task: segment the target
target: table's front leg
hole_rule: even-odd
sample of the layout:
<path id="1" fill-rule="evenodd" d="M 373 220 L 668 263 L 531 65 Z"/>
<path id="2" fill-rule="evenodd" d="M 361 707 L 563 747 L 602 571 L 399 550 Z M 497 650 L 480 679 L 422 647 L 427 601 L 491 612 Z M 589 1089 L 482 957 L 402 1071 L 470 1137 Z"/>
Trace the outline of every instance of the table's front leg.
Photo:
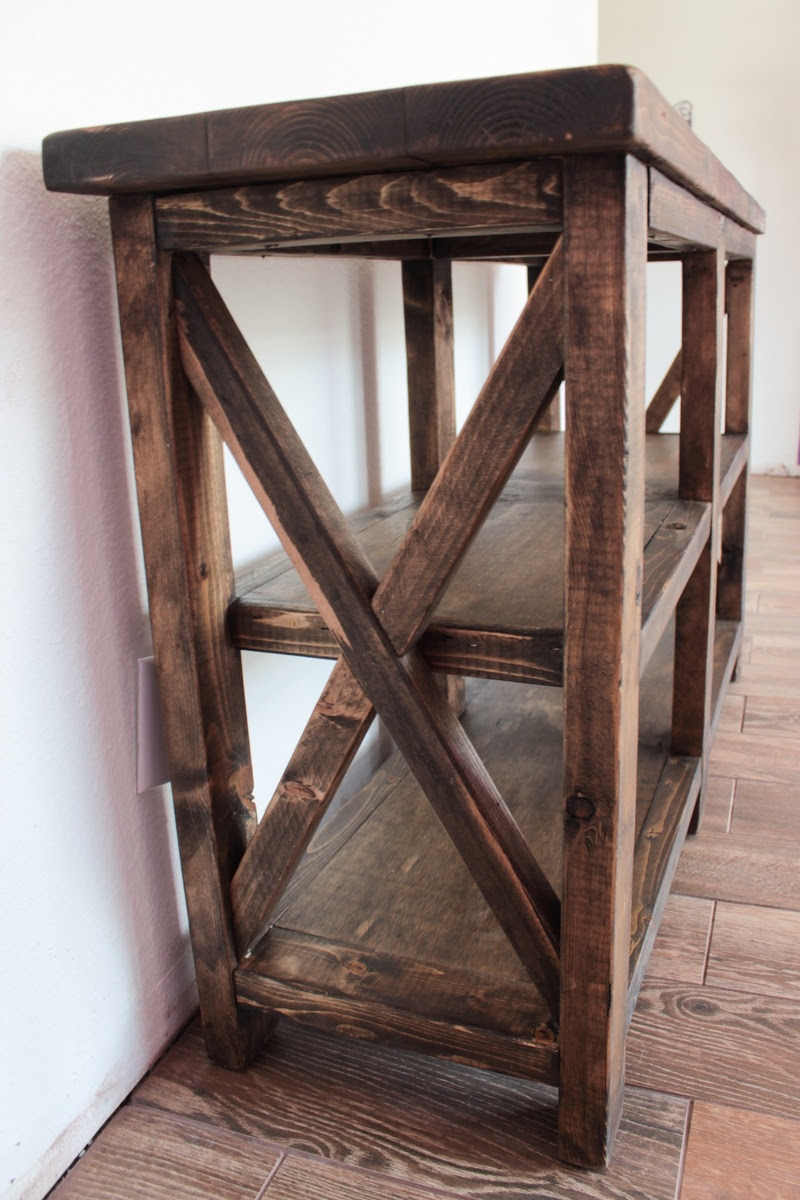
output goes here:
<path id="1" fill-rule="evenodd" d="M 608 1159 L 622 1104 L 636 790 L 644 480 L 644 393 L 645 277 L 647 242 L 647 171 L 631 157 L 567 159 L 564 168 L 566 271 L 566 551 L 564 695 L 564 764 L 565 812 L 562 898 L 560 1155 L 568 1161 L 591 1167 L 601 1167 Z"/>
<path id="2" fill-rule="evenodd" d="M 240 658 L 226 636 L 225 619 L 233 588 L 221 441 L 181 372 L 172 314 L 170 257 L 156 249 L 151 196 L 113 198 L 111 210 L 123 348 L 153 641 L 162 697 L 169 766 L 203 1027 L 210 1057 L 229 1066 L 242 1066 L 262 1043 L 269 1026 L 269 1015 L 236 1007 L 232 974 L 237 964 L 230 911 L 229 882 L 255 826 L 253 785 Z"/>

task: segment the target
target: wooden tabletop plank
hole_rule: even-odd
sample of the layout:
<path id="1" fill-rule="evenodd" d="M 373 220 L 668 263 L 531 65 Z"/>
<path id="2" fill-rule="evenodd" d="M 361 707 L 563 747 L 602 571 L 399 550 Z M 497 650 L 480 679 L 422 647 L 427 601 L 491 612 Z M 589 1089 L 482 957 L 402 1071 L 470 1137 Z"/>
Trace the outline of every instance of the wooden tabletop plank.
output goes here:
<path id="1" fill-rule="evenodd" d="M 352 172 L 386 170 L 600 151 L 634 153 L 756 232 L 764 230 L 764 212 L 644 76 L 628 66 L 607 65 L 435 84 L 354 95 L 300 100 L 49 134 L 43 145 L 45 183 L 52 190 L 107 194 L 136 191 L 168 192 L 193 187 L 218 187 L 279 178 L 296 179 Z"/>

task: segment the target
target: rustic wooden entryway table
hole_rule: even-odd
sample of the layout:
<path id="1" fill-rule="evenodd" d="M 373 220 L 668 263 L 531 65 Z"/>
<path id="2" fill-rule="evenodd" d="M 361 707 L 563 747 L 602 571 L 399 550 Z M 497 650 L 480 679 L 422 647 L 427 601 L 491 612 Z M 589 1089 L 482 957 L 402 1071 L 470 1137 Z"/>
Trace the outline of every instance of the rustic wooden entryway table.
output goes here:
<path id="1" fill-rule="evenodd" d="M 44 141 L 45 182 L 53 190 L 109 194 L 141 526 L 180 846 L 205 1036 L 213 1059 L 240 1067 L 262 1046 L 275 1015 L 558 1085 L 561 1156 L 577 1164 L 601 1166 L 609 1155 L 621 1105 L 626 1030 L 685 834 L 701 818 L 703 776 L 716 718 L 740 648 L 754 246 L 764 213 L 641 73 L 605 66 L 280 104 L 54 134 Z M 209 277 L 209 254 L 338 254 L 400 260 L 408 360 L 411 491 L 373 512 L 346 519 L 331 496 Z M 336 663 L 260 825 L 256 822 L 240 649 L 329 657 Z M 529 299 L 457 439 L 454 414 L 451 261 L 517 262 L 528 266 Z M 232 572 L 221 445 L 236 458 L 286 549 L 243 591 Z M 682 348 L 648 408 L 643 394 L 647 257 L 683 263 Z M 377 711 L 398 748 L 369 784 L 338 808 L 329 803 Z M 681 435 L 658 432 L 679 396 Z M 552 414 L 565 381 L 565 431 Z"/>

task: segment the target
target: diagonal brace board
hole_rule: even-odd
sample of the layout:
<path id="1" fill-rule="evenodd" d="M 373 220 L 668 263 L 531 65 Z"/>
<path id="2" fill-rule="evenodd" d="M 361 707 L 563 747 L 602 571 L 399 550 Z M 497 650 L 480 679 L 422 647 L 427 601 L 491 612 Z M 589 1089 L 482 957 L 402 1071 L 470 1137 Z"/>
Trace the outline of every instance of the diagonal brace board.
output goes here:
<path id="1" fill-rule="evenodd" d="M 670 412 L 680 396 L 681 390 L 682 364 L 682 351 L 679 349 L 656 392 L 647 407 L 645 421 L 645 431 L 649 434 L 658 433 Z"/>
<path id="2" fill-rule="evenodd" d="M 186 372 L 245 474 L 327 623 L 336 635 L 349 666 L 379 712 L 516 951 L 555 1016 L 558 1011 L 559 985 L 558 927 L 561 905 L 468 738 L 435 686 L 432 675 L 417 651 L 398 659 L 370 607 L 371 574 L 313 465 L 201 264 L 196 259 L 175 256 L 175 284 L 182 355 Z"/>
<path id="3" fill-rule="evenodd" d="M 406 653 L 423 632 L 431 613 L 453 573 L 507 481 L 560 384 L 563 367 L 564 294 L 562 241 L 560 237 L 461 431 L 425 497 L 410 528 L 375 595 L 373 605 L 398 654 Z"/>
<path id="4" fill-rule="evenodd" d="M 429 613 L 456 561 L 476 532 L 508 477 L 547 406 L 560 377 L 563 358 L 563 279 L 562 248 L 559 240 L 518 323 L 469 416 L 443 476 L 453 479 L 426 496 L 410 539 L 400 548 L 401 557 L 409 543 L 418 569 L 427 566 L 419 554 L 420 541 L 436 558 L 425 587 L 410 588 L 406 605 L 395 616 L 415 626 Z M 338 663 L 308 723 L 302 741 L 311 747 L 321 737 L 326 745 L 327 780 L 321 779 L 322 761 L 307 762 L 308 783 L 315 793 L 316 806 L 306 801 L 301 807 L 297 796 L 302 760 L 296 751 L 232 882 L 232 904 L 240 951 L 250 947 L 265 928 L 295 863 L 299 860 L 341 778 L 339 757 L 351 760 L 372 719 L 372 706 L 362 710 L 360 730 L 349 727 L 356 700 L 348 691 L 343 722 L 332 723 L 329 718 L 334 696 L 342 703 L 340 674 L 348 668 Z M 278 844 L 287 861 L 285 869 L 275 871 L 275 837 L 279 829 L 285 834 Z M 537 330 L 535 363 L 528 365 L 527 340 Z M 378 609 L 388 590 L 384 580 L 372 603 Z M 472 473 L 468 464 L 481 452 L 482 470 Z M 395 581 L 403 577 L 395 562 L 389 570 Z M 464 513 L 476 514 L 464 528 Z"/>
<path id="5" fill-rule="evenodd" d="M 375 710 L 343 658 L 338 659 L 262 819 L 231 882 L 231 905 L 239 953 L 247 953 L 265 931 L 271 916 L 375 716 Z"/>

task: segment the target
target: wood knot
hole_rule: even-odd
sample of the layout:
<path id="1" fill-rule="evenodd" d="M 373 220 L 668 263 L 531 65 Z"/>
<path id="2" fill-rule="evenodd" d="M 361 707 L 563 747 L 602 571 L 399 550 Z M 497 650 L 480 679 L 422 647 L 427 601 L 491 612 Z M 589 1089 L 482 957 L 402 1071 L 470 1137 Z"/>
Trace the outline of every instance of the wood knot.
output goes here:
<path id="1" fill-rule="evenodd" d="M 351 974 L 361 976 L 367 975 L 367 966 L 362 960 L 351 960 L 347 965 L 347 971 Z"/>
<path id="2" fill-rule="evenodd" d="M 588 820 L 595 814 L 595 805 L 589 798 L 580 794 L 576 794 L 569 797 L 566 804 L 568 815 L 572 818 L 580 820 Z"/>

